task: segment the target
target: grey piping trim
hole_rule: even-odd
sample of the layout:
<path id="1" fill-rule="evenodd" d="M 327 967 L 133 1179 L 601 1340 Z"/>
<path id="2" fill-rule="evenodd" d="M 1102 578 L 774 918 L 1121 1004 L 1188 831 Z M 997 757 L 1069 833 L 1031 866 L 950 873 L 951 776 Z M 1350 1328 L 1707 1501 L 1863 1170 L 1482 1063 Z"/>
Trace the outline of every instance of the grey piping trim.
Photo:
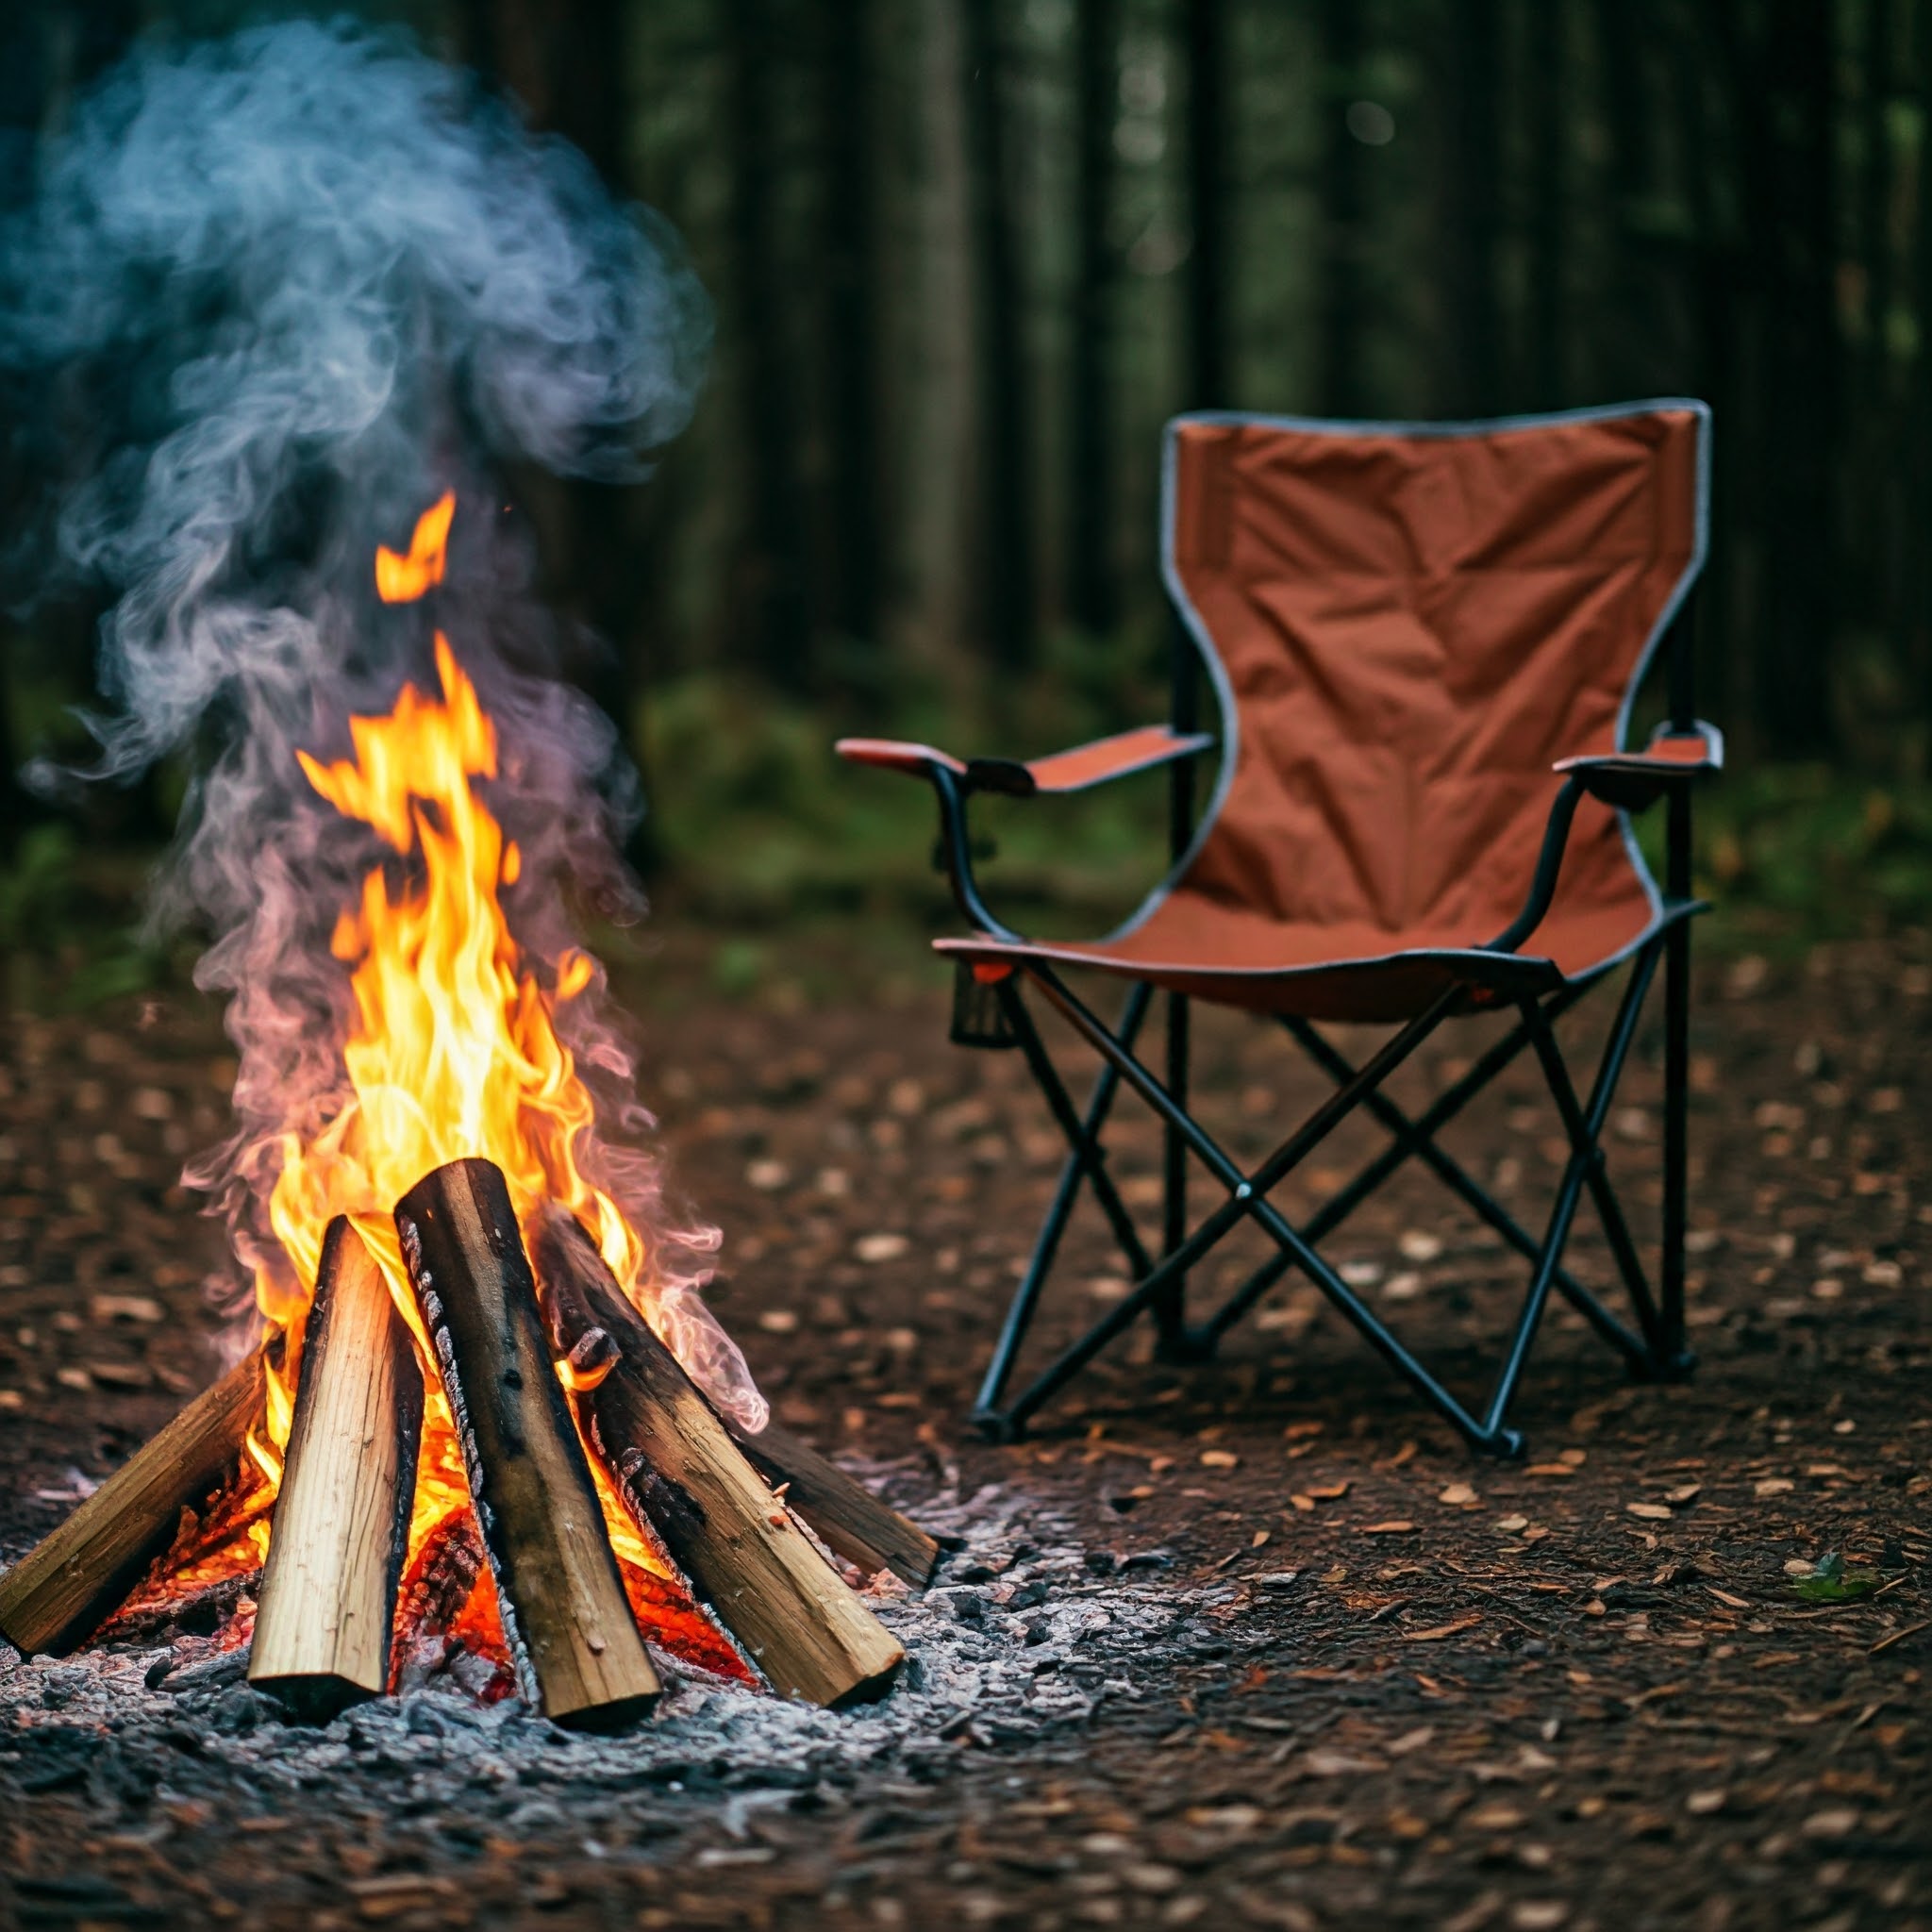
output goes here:
<path id="1" fill-rule="evenodd" d="M 1705 564 L 1708 542 L 1711 425 L 1710 406 L 1693 397 L 1662 397 L 1560 411 L 1452 422 L 1329 419 L 1224 410 L 1188 411 L 1170 419 L 1163 430 L 1160 513 L 1162 578 L 1205 663 L 1222 712 L 1224 757 L 1217 784 L 1187 849 L 1132 914 L 1095 943 L 1108 943 L 1133 933 L 1150 919 L 1199 856 L 1230 791 L 1240 753 L 1238 710 L 1230 682 L 1208 629 L 1187 594 L 1174 555 L 1177 431 L 1194 422 L 1290 429 L 1325 435 L 1388 434 L 1435 438 L 1484 435 L 1567 423 L 1627 419 L 1669 411 L 1690 411 L 1698 421 L 1693 552 L 1645 643 L 1619 708 L 1617 746 L 1624 748 L 1634 699 L 1672 623 Z M 1653 910 L 1651 924 L 1624 948 L 1589 971 L 1606 970 L 1634 954 L 1654 935 L 1666 912 L 1663 898 L 1637 842 L 1628 813 L 1619 811 L 1625 849 Z"/>

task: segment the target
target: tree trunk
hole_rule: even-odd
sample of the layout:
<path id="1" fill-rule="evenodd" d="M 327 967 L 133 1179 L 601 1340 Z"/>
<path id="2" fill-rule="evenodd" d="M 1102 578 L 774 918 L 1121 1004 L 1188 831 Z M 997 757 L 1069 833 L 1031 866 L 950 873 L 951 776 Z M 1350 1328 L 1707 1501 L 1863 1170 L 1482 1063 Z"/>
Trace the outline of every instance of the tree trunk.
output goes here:
<path id="1" fill-rule="evenodd" d="M 513 95 L 535 128 L 562 135 L 587 156 L 610 192 L 622 197 L 630 192 L 627 11 L 623 0 L 467 0 L 461 22 L 463 52 L 479 72 Z M 581 621 L 566 668 L 573 681 L 606 713 L 633 759 L 642 757 L 641 716 L 646 685 L 641 621 L 651 588 L 641 545 L 630 538 L 633 490 L 585 480 L 562 480 L 534 472 L 521 480 L 552 549 L 562 603 Z M 625 853 L 640 867 L 650 861 L 649 835 L 640 825 Z"/>
<path id="2" fill-rule="evenodd" d="M 1904 535 L 1897 513 L 1899 459 L 1890 329 L 1896 285 L 1892 209 L 1896 179 L 1890 125 L 1897 19 L 1892 0 L 1866 0 L 1861 67 L 1858 247 L 1863 274 L 1862 329 L 1858 373 L 1859 459 L 1850 467 L 1848 482 L 1861 499 L 1852 527 L 1860 537 L 1861 558 L 1848 573 L 1863 593 L 1855 592 L 1857 613 L 1877 635 L 1900 639 L 1898 580 Z"/>
<path id="3" fill-rule="evenodd" d="M 1738 243 L 1721 210 L 1711 92 L 1736 72 L 1709 14 L 1687 8 L 1675 21 L 1671 67 L 1682 153 L 1708 158 L 1689 170 L 1693 329 L 1693 392 L 1710 403 L 1717 427 L 1712 445 L 1712 546 L 1698 591 L 1697 702 L 1712 719 L 1732 717 L 1739 683 L 1735 636 L 1745 509 L 1752 490 L 1743 458 L 1749 412 L 1744 397 L 1741 267 Z"/>
<path id="4" fill-rule="evenodd" d="M 1770 127 L 1765 208 L 1772 251 L 1764 319 L 1769 337 L 1763 392 L 1774 401 L 1775 458 L 1769 466 L 1769 516 L 1761 720 L 1770 749 L 1788 757 L 1824 756 L 1833 741 L 1827 667 L 1833 640 L 1837 507 L 1834 498 L 1835 429 L 1841 388 L 1835 297 L 1835 189 L 1831 10 L 1809 0 L 1774 0 L 1767 36 L 1768 98 L 1760 110 Z"/>
<path id="5" fill-rule="evenodd" d="M 1108 239 L 1113 173 L 1113 134 L 1118 112 L 1119 0 L 1078 0 L 1075 29 L 1077 165 L 1075 188 L 1074 283 L 1069 373 L 1067 609 L 1070 621 L 1091 636 L 1110 633 L 1119 616 L 1112 552 L 1114 452 L 1112 445 L 1112 255 Z"/>
<path id="6" fill-rule="evenodd" d="M 731 322 L 732 347 L 741 375 L 739 458 L 745 478 L 747 521 L 735 573 L 740 602 L 736 619 L 741 651 L 774 686 L 798 694 L 811 688 L 812 671 L 805 517 L 798 475 L 798 436 L 785 338 L 795 297 L 786 279 L 779 248 L 776 61 L 777 33 L 770 0 L 731 0 L 727 9 L 725 105 L 731 172 L 728 217 L 736 313 Z"/>
<path id="7" fill-rule="evenodd" d="M 1570 156 L 1569 70 L 1564 32 L 1566 8 L 1561 0 L 1533 0 L 1526 10 L 1525 82 L 1529 104 L 1528 265 L 1525 360 L 1528 408 L 1560 408 L 1568 402 L 1566 342 Z"/>
<path id="8" fill-rule="evenodd" d="M 1228 183 L 1224 158 L 1229 145 L 1225 76 L 1224 13 L 1223 0 L 1186 0 L 1187 148 L 1186 172 L 1191 246 L 1187 281 L 1187 408 L 1226 408 L 1231 404 L 1224 214 Z"/>
<path id="9" fill-rule="evenodd" d="M 403 1252 L 439 1361 L 499 1601 L 503 1626 L 522 1694 L 557 1724 L 602 1729 L 627 1722 L 653 1704 L 661 1689 L 644 1650 L 608 1538 L 598 1495 L 564 1392 L 554 1373 L 529 1265 L 502 1172 L 488 1160 L 469 1158 L 439 1167 L 406 1194 L 394 1211 Z"/>
<path id="10" fill-rule="evenodd" d="M 1008 672 L 1024 669 L 1034 658 L 1036 633 L 1036 534 L 1021 288 L 1009 164 L 998 0 L 960 0 L 965 111 L 975 295 L 982 445 L 979 469 L 981 580 L 984 586 L 981 623 L 992 660 Z"/>
<path id="11" fill-rule="evenodd" d="M 1645 37 L 1655 29 L 1650 0 L 1594 0 L 1592 14 L 1596 58 L 1601 79 L 1609 216 L 1605 278 L 1593 304 L 1593 359 L 1599 379 L 1615 395 L 1641 394 L 1655 387 L 1654 373 L 1665 359 L 1655 242 L 1646 231 L 1645 208 L 1654 193 L 1654 104 L 1646 98 L 1642 55 Z"/>
<path id="12" fill-rule="evenodd" d="M 1911 587 L 1912 626 L 1922 707 L 1932 710 L 1932 546 L 1922 534 L 1932 529 L 1932 7 L 1921 0 L 1915 10 L 1913 52 L 1919 119 L 1915 156 L 1912 295 L 1916 328 L 1910 399 L 1913 497 L 1910 526 L 1922 536 L 1911 551 L 1915 566 Z"/>
<path id="13" fill-rule="evenodd" d="M 1320 51 L 1319 98 L 1321 110 L 1320 195 L 1321 259 L 1318 330 L 1319 392 L 1322 409 L 1334 416 L 1356 417 L 1368 412 L 1363 356 L 1366 316 L 1363 281 L 1366 232 L 1364 196 L 1366 150 L 1348 125 L 1348 108 L 1362 92 L 1364 43 L 1360 0 L 1323 0 L 1319 9 Z"/>
<path id="14" fill-rule="evenodd" d="M 831 536 L 826 609 L 830 625 L 844 641 L 875 650 L 878 646 L 882 508 L 878 480 L 880 425 L 877 385 L 879 305 L 874 20 L 871 0 L 843 0 L 819 10 L 819 109 L 825 167 L 823 264 L 830 502 L 825 524 Z"/>
<path id="15" fill-rule="evenodd" d="M 1442 40 L 1443 87 L 1446 119 L 1441 182 L 1441 392 L 1444 409 L 1453 414 L 1482 415 L 1499 408 L 1502 365 L 1498 294 L 1501 157 L 1498 66 L 1501 51 L 1499 0 L 1462 0 L 1445 22 Z"/>

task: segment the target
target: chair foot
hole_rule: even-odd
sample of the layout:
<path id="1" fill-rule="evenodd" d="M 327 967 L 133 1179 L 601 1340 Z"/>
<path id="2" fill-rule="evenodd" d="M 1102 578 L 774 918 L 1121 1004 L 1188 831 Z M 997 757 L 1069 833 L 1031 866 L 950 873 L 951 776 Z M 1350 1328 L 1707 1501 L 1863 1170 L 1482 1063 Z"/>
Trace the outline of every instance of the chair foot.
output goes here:
<path id="1" fill-rule="evenodd" d="M 1005 1412 L 980 1408 L 974 1410 L 969 1417 L 970 1424 L 987 1441 L 999 1445 L 1009 1445 L 1019 1441 L 1025 1433 L 1025 1424 Z"/>
<path id="2" fill-rule="evenodd" d="M 1697 1356 L 1689 1350 L 1681 1350 L 1670 1356 L 1652 1355 L 1642 1358 L 1630 1357 L 1627 1364 L 1630 1380 L 1647 1385 L 1664 1385 L 1680 1383 L 1690 1380 L 1697 1365 Z"/>
<path id="3" fill-rule="evenodd" d="M 1511 1427 L 1498 1427 L 1474 1439 L 1474 1446 L 1500 1460 L 1521 1460 L 1525 1451 L 1525 1439 L 1521 1431 Z"/>
<path id="4" fill-rule="evenodd" d="M 1213 1358 L 1217 1350 L 1217 1341 L 1212 1332 L 1204 1326 L 1191 1324 L 1158 1335 L 1155 1349 L 1156 1358 L 1162 1363 L 1172 1365 L 1198 1365 Z"/>

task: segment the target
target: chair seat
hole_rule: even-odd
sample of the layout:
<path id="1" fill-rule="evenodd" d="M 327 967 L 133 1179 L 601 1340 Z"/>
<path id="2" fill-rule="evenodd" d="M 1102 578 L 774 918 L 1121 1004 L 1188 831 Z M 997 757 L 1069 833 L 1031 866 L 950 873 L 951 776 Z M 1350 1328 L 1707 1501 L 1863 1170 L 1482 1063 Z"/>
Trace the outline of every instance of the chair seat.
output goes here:
<path id="1" fill-rule="evenodd" d="M 1510 956 L 1481 950 L 1483 935 L 1429 926 L 1397 932 L 1361 923 L 1284 924 L 1180 887 L 1128 930 L 1091 941 L 1006 941 L 980 937 L 940 940 L 936 951 L 969 962 L 1087 967 L 1227 1005 L 1316 1020 L 1396 1023 L 1419 1014 L 1447 985 L 1461 984 L 1483 1006 L 1588 980 L 1611 967 L 1674 918 L 1700 908 L 1690 905 L 1663 908 L 1640 901 L 1565 907 L 1560 898 L 1529 941 L 1535 951 Z"/>

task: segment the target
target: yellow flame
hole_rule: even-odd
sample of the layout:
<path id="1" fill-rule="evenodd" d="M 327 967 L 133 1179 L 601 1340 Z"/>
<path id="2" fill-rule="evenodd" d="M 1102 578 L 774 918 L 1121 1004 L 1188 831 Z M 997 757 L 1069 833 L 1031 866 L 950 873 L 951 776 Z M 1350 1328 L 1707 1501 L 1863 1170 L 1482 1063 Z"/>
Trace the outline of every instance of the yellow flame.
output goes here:
<path id="1" fill-rule="evenodd" d="M 512 937 L 499 894 L 520 875 L 522 860 L 476 790 L 498 773 L 496 728 L 442 633 L 434 636 L 438 693 L 405 686 L 389 715 L 350 719 L 352 757 L 330 764 L 298 752 L 308 783 L 344 815 L 369 824 L 396 857 L 369 870 L 357 903 L 339 917 L 331 949 L 351 970 L 354 1018 L 342 1051 L 349 1098 L 317 1133 L 287 1132 L 269 1217 L 299 1289 L 266 1268 L 258 1274 L 258 1302 L 273 1329 L 298 1327 L 331 1217 L 348 1214 L 382 1267 L 399 1308 L 423 1340 L 391 1216 L 393 1205 L 431 1170 L 457 1158 L 485 1156 L 504 1171 L 521 1220 L 552 1200 L 577 1215 L 627 1292 L 644 1269 L 645 1247 L 614 1201 L 580 1173 L 576 1148 L 593 1121 L 593 1103 L 552 1022 L 558 1005 L 582 992 L 595 977 L 594 962 L 575 948 L 560 956 L 550 987 Z M 465 1500 L 446 1402 L 432 1389 L 425 1421 L 413 1541 Z M 419 522 L 408 558 L 378 552 L 378 585 L 386 598 L 438 580 L 454 498 L 447 497 Z M 272 1374 L 267 1437 L 255 1457 L 275 1481 L 292 1410 L 287 1374 Z"/>
<path id="2" fill-rule="evenodd" d="M 446 546 L 457 501 L 454 491 L 448 492 L 417 521 L 409 551 L 405 556 L 381 545 L 376 550 L 375 572 L 378 595 L 385 604 L 417 601 L 444 577 Z"/>

